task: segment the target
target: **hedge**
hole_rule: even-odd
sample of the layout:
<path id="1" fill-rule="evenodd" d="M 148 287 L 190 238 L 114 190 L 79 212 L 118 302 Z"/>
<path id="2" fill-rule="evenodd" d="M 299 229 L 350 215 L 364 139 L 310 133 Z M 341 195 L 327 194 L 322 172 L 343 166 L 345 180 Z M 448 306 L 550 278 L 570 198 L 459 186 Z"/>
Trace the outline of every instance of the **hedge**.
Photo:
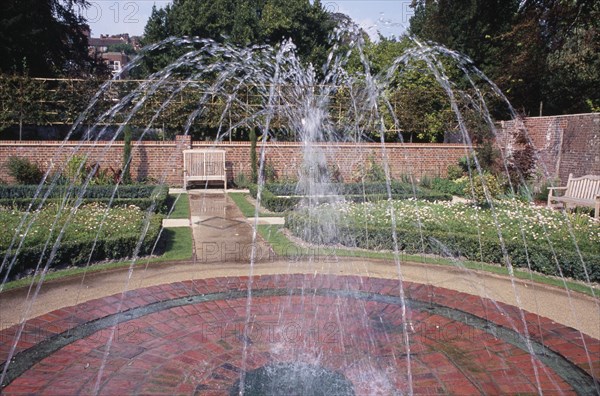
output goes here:
<path id="1" fill-rule="evenodd" d="M 397 229 L 396 233 L 400 251 L 407 254 L 433 254 L 454 257 L 464 257 L 469 260 L 500 264 L 505 262 L 499 239 L 483 238 L 470 234 L 423 230 L 422 234 L 416 230 Z M 309 222 L 306 216 L 290 213 L 286 218 L 286 226 L 295 235 L 315 244 L 322 245 L 341 244 L 345 246 L 377 250 L 394 250 L 392 232 L 389 228 L 340 226 L 336 235 L 325 231 L 324 226 L 315 221 Z M 504 244 L 509 258 L 513 266 L 527 268 L 527 256 L 532 270 L 548 275 L 561 276 L 553 254 L 555 253 L 564 276 L 586 281 L 585 271 L 581 263 L 581 259 L 577 251 L 561 249 L 553 249 L 543 244 L 532 244 L 526 247 L 522 243 L 504 240 Z M 580 252 L 592 282 L 600 282 L 600 256 L 587 252 Z"/>
<path id="2" fill-rule="evenodd" d="M 163 212 L 167 207 L 168 191 L 168 186 L 164 185 L 129 185 L 125 186 L 119 186 L 112 202 L 112 206 L 121 206 L 134 205 L 144 210 L 148 209 L 155 203 L 155 212 L 159 211 Z M 43 196 L 46 192 L 48 187 L 44 186 L 39 194 L 37 199 L 32 199 L 38 187 L 29 185 L 25 186 L 14 185 L 6 186 L 0 185 L 0 206 L 15 207 L 21 209 L 26 209 L 33 201 L 33 207 L 37 207 L 42 201 Z M 84 192 L 82 203 L 88 203 L 95 202 L 108 204 L 112 195 L 114 190 L 114 186 L 89 186 Z M 67 186 L 56 186 L 50 193 L 44 204 L 56 203 L 59 204 L 67 192 Z M 73 201 L 81 192 L 81 187 L 74 186 L 70 196 Z"/>
<path id="3" fill-rule="evenodd" d="M 263 188 L 261 195 L 261 205 L 265 208 L 273 212 L 283 212 L 287 211 L 292 210 L 299 204 L 303 197 L 280 197 L 275 195 L 270 191 L 266 188 Z M 251 184 L 249 187 L 250 194 L 256 199 L 258 190 L 258 186 L 255 184 Z"/>
<path id="4" fill-rule="evenodd" d="M 277 196 L 283 192 L 290 191 L 292 184 L 266 184 L 262 191 L 261 200 L 261 205 L 267 209 L 274 212 L 283 212 L 293 210 L 304 198 L 300 196 Z M 344 200 L 355 202 L 374 202 L 388 199 L 388 194 L 387 192 L 377 194 L 373 193 L 369 194 L 348 194 L 344 195 Z M 452 199 L 452 195 L 421 189 L 417 197 L 420 199 L 430 201 L 447 201 Z M 393 190 L 392 199 L 397 200 L 413 199 L 415 196 L 412 192 L 408 193 L 399 188 Z M 257 185 L 249 185 L 250 194 L 256 199 L 258 189 Z M 350 187 L 345 191 L 350 192 L 355 191 L 355 185 L 349 185 Z M 328 197 L 318 198 L 321 202 L 328 202 Z M 381 184 L 374 184 L 373 182 L 372 186 L 381 186 Z M 374 188 L 369 191 L 376 191 Z"/>
<path id="5" fill-rule="evenodd" d="M 371 182 L 369 183 L 332 183 L 328 185 L 331 191 L 338 191 L 339 195 L 349 196 L 354 195 L 388 195 L 387 183 L 377 183 Z M 421 195 L 439 195 L 441 199 L 451 200 L 451 195 L 432 191 L 421 187 L 415 186 L 409 183 L 404 183 L 395 181 L 390 182 L 390 188 L 392 195 L 414 198 L 420 198 Z M 296 188 L 296 184 L 282 183 L 268 183 L 264 186 L 275 195 L 282 196 L 292 196 L 297 194 Z"/>
<path id="6" fill-rule="evenodd" d="M 76 241 L 64 241 L 58 247 L 51 268 L 66 266 L 78 266 L 87 264 L 91 252 L 91 261 L 95 262 L 107 260 L 113 260 L 130 258 L 139 241 L 140 236 L 137 232 L 123 235 L 116 235 L 106 238 L 100 238 L 95 241 L 93 239 Z M 31 269 L 35 269 L 41 256 L 43 266 L 51 253 L 48 248 L 42 257 L 43 245 L 38 245 L 21 248 L 10 274 L 18 274 Z M 163 217 L 159 215 L 152 215 L 147 233 L 142 243 L 139 254 L 140 256 L 150 254 L 161 230 Z M 0 251 L 0 257 L 5 258 L 6 251 Z M 7 258 L 12 261 L 13 256 Z M 6 270 L 1 275 L 3 277 Z"/>

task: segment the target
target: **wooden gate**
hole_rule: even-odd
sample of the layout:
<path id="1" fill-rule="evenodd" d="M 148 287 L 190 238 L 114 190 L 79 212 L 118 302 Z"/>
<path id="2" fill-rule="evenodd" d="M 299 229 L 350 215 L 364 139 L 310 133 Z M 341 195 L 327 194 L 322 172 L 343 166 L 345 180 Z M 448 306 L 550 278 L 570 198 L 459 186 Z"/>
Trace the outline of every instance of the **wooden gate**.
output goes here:
<path id="1" fill-rule="evenodd" d="M 225 150 L 183 150 L 184 162 L 184 188 L 188 188 L 188 183 L 196 181 L 202 181 L 206 182 L 213 181 L 223 181 L 225 191 L 227 187 L 227 181 L 225 161 Z"/>

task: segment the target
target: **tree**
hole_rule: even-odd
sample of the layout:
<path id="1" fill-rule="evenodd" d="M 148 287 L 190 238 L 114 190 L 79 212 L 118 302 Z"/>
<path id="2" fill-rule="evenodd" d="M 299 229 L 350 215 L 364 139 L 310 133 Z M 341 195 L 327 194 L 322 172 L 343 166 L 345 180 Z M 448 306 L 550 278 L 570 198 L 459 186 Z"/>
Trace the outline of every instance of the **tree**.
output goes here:
<path id="1" fill-rule="evenodd" d="M 107 52 L 119 52 L 124 53 L 128 55 L 132 55 L 136 53 L 136 52 L 132 45 L 128 43 L 120 43 L 116 44 L 108 45 Z"/>
<path id="2" fill-rule="evenodd" d="M 413 0 L 415 14 L 410 22 L 410 32 L 421 39 L 435 41 L 466 54 L 503 90 L 516 108 L 524 113 L 537 115 L 543 108 L 543 114 L 559 114 L 590 111 L 600 104 L 600 48 L 600 3 L 596 0 L 528 0 L 524 1 L 440 0 Z"/>
<path id="3" fill-rule="evenodd" d="M 315 0 L 312 4 L 306 0 L 175 0 L 172 5 L 159 9 L 154 7 L 145 29 L 143 44 L 155 43 L 172 36 L 188 36 L 213 39 L 218 42 L 228 42 L 240 46 L 246 46 L 252 44 L 276 44 L 285 39 L 292 39 L 297 47 L 297 52 L 304 61 L 320 66 L 325 61 L 328 38 L 335 25 L 331 16 L 323 7 L 319 0 Z M 158 62 L 161 66 L 165 62 Z M 174 59 L 171 54 L 170 59 Z"/>
<path id="4" fill-rule="evenodd" d="M 88 54 L 85 20 L 76 14 L 75 7 L 86 8 L 87 0 L 72 0 L 68 1 L 54 0 L 3 0 L 0 5 L 0 71 L 7 73 L 17 73 L 21 74 L 26 72 L 35 77 L 44 77 L 78 75 L 85 75 L 94 71 L 97 66 L 94 61 Z"/>

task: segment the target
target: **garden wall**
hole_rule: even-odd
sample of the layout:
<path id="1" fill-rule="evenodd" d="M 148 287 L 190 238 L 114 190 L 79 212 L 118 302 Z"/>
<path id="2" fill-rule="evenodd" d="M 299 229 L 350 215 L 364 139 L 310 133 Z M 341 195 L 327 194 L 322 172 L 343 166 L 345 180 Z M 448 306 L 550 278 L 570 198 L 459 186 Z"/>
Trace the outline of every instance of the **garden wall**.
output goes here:
<path id="1" fill-rule="evenodd" d="M 566 184 L 570 172 L 576 177 L 588 174 L 600 175 L 600 113 L 537 117 L 524 118 L 522 122 L 517 121 L 501 122 L 498 141 L 501 146 L 506 148 L 518 128 L 525 128 L 528 136 L 535 149 L 538 159 L 538 168 L 545 177 L 552 179 L 560 179 L 562 185 Z"/>
<path id="2" fill-rule="evenodd" d="M 112 144 L 108 142 L 83 142 L 41 141 L 0 141 L 0 179 L 9 182 L 13 181 L 8 174 L 5 164 L 9 156 L 15 156 L 27 158 L 36 163 L 45 171 L 52 165 L 57 169 L 74 155 L 88 155 L 88 164 L 100 163 L 100 169 L 109 169 L 120 170 L 122 166 L 124 145 L 123 141 L 117 141 Z M 182 182 L 182 166 L 183 160 L 182 151 L 190 147 L 189 137 L 178 136 L 175 142 L 132 142 L 132 155 L 131 172 L 133 180 L 148 179 L 163 180 L 168 184 L 174 186 L 180 186 Z"/>
<path id="3" fill-rule="evenodd" d="M 448 165 L 457 164 L 458 159 L 467 155 L 467 147 L 462 145 L 444 144 L 386 144 L 386 153 L 390 166 L 392 177 L 399 178 L 403 175 L 410 175 L 419 178 L 425 175 L 432 176 L 446 176 Z M 322 144 L 315 145 L 324 153 L 329 165 L 339 170 L 343 180 L 347 182 L 358 179 L 361 171 L 373 159 L 375 163 L 382 164 L 382 153 L 381 144 L 373 143 L 338 143 L 334 145 Z M 294 142 L 273 142 L 266 145 L 265 159 L 274 168 L 279 179 L 297 179 L 302 166 L 303 159 L 303 144 Z M 217 148 L 226 150 L 228 178 L 232 178 L 241 173 L 249 176 L 251 172 L 250 159 L 250 144 L 246 142 L 221 143 Z M 214 147 L 200 142 L 193 142 L 193 148 L 198 149 Z M 260 157 L 262 146 L 259 142 L 256 154 Z"/>
<path id="4" fill-rule="evenodd" d="M 178 136 L 176 142 L 152 142 L 132 143 L 132 161 L 131 172 L 134 179 L 148 178 L 165 181 L 172 186 L 182 186 L 182 151 L 191 147 L 195 149 L 217 148 L 226 150 L 227 172 L 230 180 L 240 173 L 251 175 L 250 142 L 224 142 L 216 146 L 210 142 L 192 142 L 188 136 Z M 121 169 L 124 142 L 119 141 L 109 146 L 109 142 L 89 143 L 50 141 L 0 141 L 0 179 L 12 182 L 4 165 L 9 156 L 26 157 L 37 163 L 45 170 L 52 164 L 61 164 L 74 154 L 89 154 L 88 165 L 99 161 L 102 168 Z M 385 144 L 393 177 L 399 178 L 403 175 L 411 175 L 418 178 L 424 175 L 435 176 L 445 176 L 448 165 L 457 163 L 458 159 L 467 154 L 467 149 L 464 145 L 444 144 Z M 381 163 L 382 156 L 381 143 L 340 143 L 333 146 L 322 144 L 317 146 L 323 150 L 330 165 L 336 164 L 345 182 L 359 177 L 360 171 L 373 158 L 376 163 Z M 296 179 L 302 164 L 303 143 L 279 142 L 269 142 L 266 146 L 266 160 L 272 165 L 280 179 Z M 262 145 L 258 143 L 257 152 L 259 156 Z"/>

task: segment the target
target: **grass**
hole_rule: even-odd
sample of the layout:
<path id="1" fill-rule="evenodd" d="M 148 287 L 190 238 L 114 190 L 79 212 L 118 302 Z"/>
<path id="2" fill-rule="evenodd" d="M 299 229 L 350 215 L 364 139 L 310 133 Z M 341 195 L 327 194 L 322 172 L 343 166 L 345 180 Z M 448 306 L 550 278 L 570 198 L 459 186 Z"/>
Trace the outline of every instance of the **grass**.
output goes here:
<path id="1" fill-rule="evenodd" d="M 190 218 L 190 213 L 189 194 L 179 194 L 179 199 L 177 195 L 169 195 L 167 203 L 169 210 L 174 204 L 175 206 L 169 218 L 172 219 L 185 219 Z"/>
<path id="2" fill-rule="evenodd" d="M 175 261 L 191 260 L 193 253 L 193 241 L 191 228 L 187 227 L 173 228 L 163 229 L 159 244 L 165 252 L 161 256 L 146 258 L 138 258 L 134 267 L 141 267 L 145 265 Z M 45 281 L 49 281 L 67 277 L 76 276 L 115 269 L 126 268 L 132 264 L 131 260 L 106 263 L 92 265 L 86 268 L 81 267 L 71 268 L 49 272 L 46 276 Z M 29 277 L 6 283 L 3 290 L 5 291 L 21 287 L 29 286 L 33 282 L 39 281 L 39 276 L 35 279 Z"/>
<path id="3" fill-rule="evenodd" d="M 234 202 L 240 210 L 245 217 L 250 218 L 255 217 L 255 207 L 252 203 L 247 200 L 248 194 L 244 193 L 228 193 L 229 196 Z M 280 213 L 263 213 L 259 211 L 259 217 L 280 217 L 284 215 Z"/>
<path id="4" fill-rule="evenodd" d="M 282 226 L 274 225 L 259 225 L 259 233 L 272 247 L 275 253 L 282 257 L 297 257 L 314 255 L 325 256 L 350 257 L 372 259 L 394 260 L 395 256 L 392 252 L 380 252 L 364 250 L 356 250 L 333 248 L 323 246 L 308 248 L 298 246 L 284 235 L 281 231 Z M 418 255 L 401 254 L 401 261 L 457 267 L 488 272 L 509 277 L 509 272 L 507 268 L 497 265 L 472 261 L 459 261 L 442 258 L 425 257 Z M 600 296 L 600 289 L 596 287 L 593 288 L 585 284 L 543 275 L 515 269 L 514 273 L 516 279 L 531 280 L 535 282 L 560 288 L 567 286 L 569 290 L 592 296 Z"/>

